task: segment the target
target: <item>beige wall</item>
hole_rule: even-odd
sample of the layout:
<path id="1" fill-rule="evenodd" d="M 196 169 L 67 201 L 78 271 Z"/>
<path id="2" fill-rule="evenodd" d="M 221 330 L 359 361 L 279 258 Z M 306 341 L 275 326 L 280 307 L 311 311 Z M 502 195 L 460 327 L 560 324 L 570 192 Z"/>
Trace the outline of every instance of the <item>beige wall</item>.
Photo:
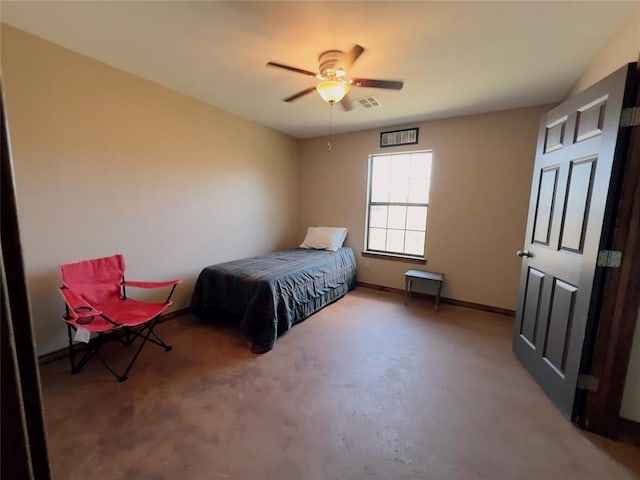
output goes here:
<path id="1" fill-rule="evenodd" d="M 571 90 L 570 95 L 572 95 L 583 90 L 619 68 L 628 63 L 637 61 L 640 53 L 640 4 L 633 9 L 627 19 L 609 39 L 592 61 L 587 69 Z"/>
<path id="2" fill-rule="evenodd" d="M 193 285 L 201 268 L 213 263 L 292 246 L 297 192 L 297 140 L 9 27 L 2 24 L 2 70 L 13 153 L 24 258 L 39 355 L 65 346 L 66 332 L 60 316 L 64 307 L 58 292 L 60 263 L 122 252 L 126 257 L 130 279 L 186 279 L 176 292 L 174 309 L 188 306 Z"/>
<path id="3" fill-rule="evenodd" d="M 509 309 L 516 308 L 521 261 L 514 254 L 523 244 L 539 120 L 549 106 L 536 107 L 408 125 L 419 127 L 419 145 L 383 149 L 379 147 L 380 129 L 337 135 L 332 140 L 333 152 L 327 152 L 327 137 L 303 140 L 300 148 L 299 227 L 298 232 L 301 236 L 308 225 L 338 225 L 350 228 L 346 243 L 356 250 L 359 281 L 395 288 L 404 288 L 403 273 L 418 266 L 407 262 L 363 257 L 365 205 L 368 155 L 375 153 L 430 149 L 434 152 L 426 254 L 428 261 L 425 269 L 446 273 L 446 281 L 443 296 L 476 303 Z"/>

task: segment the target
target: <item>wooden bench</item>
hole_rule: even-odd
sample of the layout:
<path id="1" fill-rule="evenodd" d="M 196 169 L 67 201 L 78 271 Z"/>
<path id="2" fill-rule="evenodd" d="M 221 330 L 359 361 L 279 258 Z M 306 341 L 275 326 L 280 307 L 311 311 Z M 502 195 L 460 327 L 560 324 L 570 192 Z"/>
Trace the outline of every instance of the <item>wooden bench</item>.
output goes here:
<path id="1" fill-rule="evenodd" d="M 435 299 L 435 310 L 438 311 L 440 300 L 440 296 L 444 280 L 444 274 L 425 271 L 409 270 L 405 274 L 405 297 L 404 304 L 406 305 L 409 297 L 411 296 L 413 289 L 413 280 L 425 280 L 438 283 L 437 284 Z"/>

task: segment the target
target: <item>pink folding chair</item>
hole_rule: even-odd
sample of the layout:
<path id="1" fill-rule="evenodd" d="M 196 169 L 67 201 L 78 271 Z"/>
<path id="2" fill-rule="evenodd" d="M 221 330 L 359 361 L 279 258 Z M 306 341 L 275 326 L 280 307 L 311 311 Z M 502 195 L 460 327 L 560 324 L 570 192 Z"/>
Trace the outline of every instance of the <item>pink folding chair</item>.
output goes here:
<path id="1" fill-rule="evenodd" d="M 129 372 L 145 344 L 150 342 L 170 351 L 172 347 L 164 343 L 153 330 L 162 313 L 172 304 L 171 298 L 176 286 L 183 280 L 174 280 L 162 282 L 146 282 L 124 281 L 125 263 L 122 253 L 111 256 L 72 263 L 61 264 L 60 268 L 63 286 L 59 289 L 65 301 L 65 314 L 63 318 L 67 324 L 72 375 L 78 373 L 92 356 L 97 357 L 119 382 L 125 381 Z M 138 337 L 142 340 L 122 375 L 118 374 L 105 360 L 99 351 L 103 345 L 111 341 L 116 341 L 126 346 L 131 345 Z M 149 289 L 164 287 L 172 287 L 164 303 L 143 302 L 127 298 L 126 286 Z M 86 351 L 76 365 L 72 333 L 80 328 L 87 330 L 93 337 L 88 342 Z"/>

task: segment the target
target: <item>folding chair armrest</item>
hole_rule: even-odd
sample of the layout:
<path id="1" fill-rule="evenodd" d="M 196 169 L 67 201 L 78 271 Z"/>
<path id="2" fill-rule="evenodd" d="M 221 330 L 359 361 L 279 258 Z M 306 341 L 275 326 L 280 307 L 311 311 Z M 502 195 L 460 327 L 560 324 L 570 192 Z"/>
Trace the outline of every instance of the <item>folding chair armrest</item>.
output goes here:
<path id="1" fill-rule="evenodd" d="M 125 286 L 150 289 L 157 288 L 173 286 L 177 285 L 183 282 L 183 280 L 175 280 L 156 282 L 150 282 L 130 281 L 126 280 L 124 283 Z"/>
<path id="2" fill-rule="evenodd" d="M 126 287 L 126 286 L 151 289 L 152 288 L 168 287 L 172 287 L 164 303 L 169 304 L 175 288 L 178 284 L 182 284 L 183 280 L 169 280 L 171 281 L 155 282 L 146 282 L 130 281 L 126 281 L 122 284 Z"/>
<path id="3" fill-rule="evenodd" d="M 65 286 L 60 288 L 60 292 L 63 297 L 68 308 L 68 315 L 73 319 L 84 318 L 103 314 L 102 312 L 96 309 L 87 301 L 68 287 Z"/>

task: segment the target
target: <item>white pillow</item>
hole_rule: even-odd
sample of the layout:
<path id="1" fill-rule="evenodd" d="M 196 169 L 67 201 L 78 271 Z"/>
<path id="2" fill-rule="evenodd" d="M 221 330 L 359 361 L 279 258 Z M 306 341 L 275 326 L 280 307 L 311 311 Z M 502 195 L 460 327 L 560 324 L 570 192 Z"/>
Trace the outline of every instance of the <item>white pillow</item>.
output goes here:
<path id="1" fill-rule="evenodd" d="M 332 251 L 336 251 L 341 248 L 348 232 L 347 228 L 343 227 L 309 227 L 305 239 L 299 247 L 309 249 L 323 249 Z"/>

